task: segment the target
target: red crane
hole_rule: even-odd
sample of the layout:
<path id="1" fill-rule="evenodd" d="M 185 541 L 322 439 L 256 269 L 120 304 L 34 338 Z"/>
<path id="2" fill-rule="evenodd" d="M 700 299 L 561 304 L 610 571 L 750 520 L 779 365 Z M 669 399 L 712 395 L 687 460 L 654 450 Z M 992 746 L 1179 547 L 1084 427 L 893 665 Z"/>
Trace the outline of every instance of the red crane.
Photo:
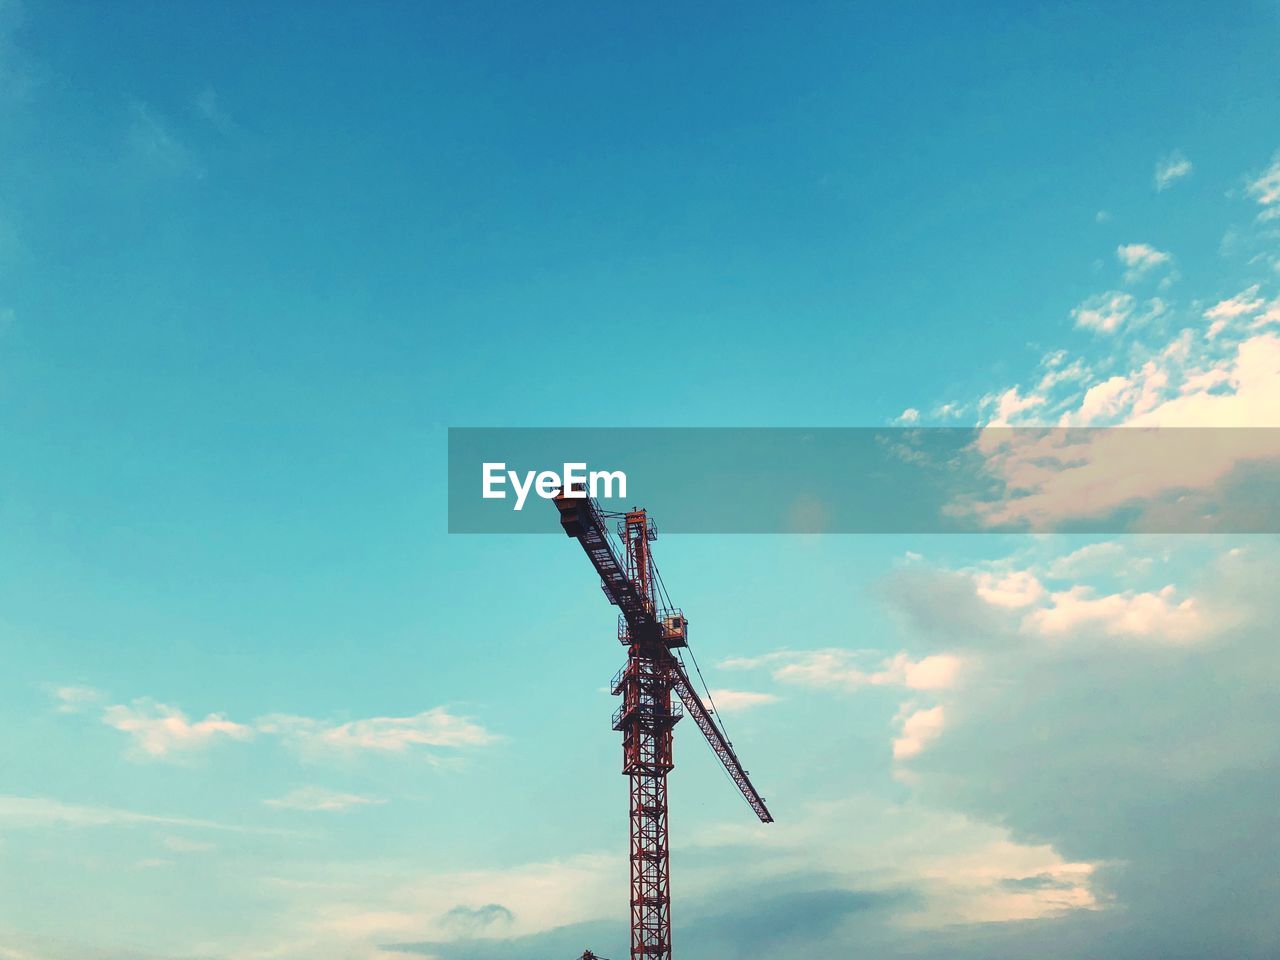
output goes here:
<path id="1" fill-rule="evenodd" d="M 687 673 L 679 650 L 687 647 L 687 619 L 668 600 L 649 549 L 658 534 L 643 508 L 616 514 L 605 512 L 581 489 L 572 497 L 562 492 L 554 499 L 565 534 L 577 539 L 598 573 L 604 593 L 619 608 L 618 639 L 628 650 L 627 663 L 612 680 L 611 692 L 623 699 L 613 718 L 613 728 L 623 734 L 623 772 L 630 780 L 631 960 L 671 960 L 667 775 L 674 765 L 672 749 L 673 727 L 682 717 L 681 702 L 761 822 L 774 820 L 708 705 L 699 697 Z M 617 519 L 619 544 L 615 545 L 606 527 L 607 519 Z"/>

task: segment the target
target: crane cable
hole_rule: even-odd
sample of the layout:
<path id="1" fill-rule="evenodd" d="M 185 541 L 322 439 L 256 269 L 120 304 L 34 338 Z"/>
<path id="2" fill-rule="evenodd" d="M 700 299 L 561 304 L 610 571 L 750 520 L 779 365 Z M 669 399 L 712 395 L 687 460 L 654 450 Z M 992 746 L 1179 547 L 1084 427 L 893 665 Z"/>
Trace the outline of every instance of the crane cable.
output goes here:
<path id="1" fill-rule="evenodd" d="M 736 754 L 719 710 L 716 706 L 692 648 L 686 637 L 686 646 L 695 671 L 702 685 L 710 711 L 716 715 L 722 733 L 726 742 L 732 751 Z M 650 558 L 651 566 L 660 595 L 667 608 L 674 608 L 666 589 L 659 570 Z M 678 651 L 677 656 L 683 667 L 684 661 L 682 653 Z"/>

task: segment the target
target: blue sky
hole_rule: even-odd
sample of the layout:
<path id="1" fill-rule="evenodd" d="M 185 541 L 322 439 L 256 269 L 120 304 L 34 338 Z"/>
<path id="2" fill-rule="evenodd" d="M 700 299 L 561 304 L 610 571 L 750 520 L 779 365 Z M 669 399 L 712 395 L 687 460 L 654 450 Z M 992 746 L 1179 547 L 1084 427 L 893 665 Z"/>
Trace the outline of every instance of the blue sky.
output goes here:
<path id="1" fill-rule="evenodd" d="M 949 4 L 659 7 L 346 5 L 68 5 L 0 2 L 0 711 L 0 957 L 378 957 L 393 943 L 441 957 L 623 954 L 625 789 L 605 685 L 620 662 L 611 616 L 574 544 L 555 537 L 451 537 L 444 533 L 447 426 L 852 426 L 896 423 L 1279 424 L 1280 16 L 1274 3 L 959 8 Z M 660 540 L 660 561 L 714 687 L 738 695 L 726 722 L 780 822 L 759 829 L 691 731 L 682 731 L 672 783 L 677 943 L 717 958 L 753 944 L 765 955 L 994 956 L 1271 956 L 1277 732 L 1273 540 L 1264 538 L 682 537 Z"/>

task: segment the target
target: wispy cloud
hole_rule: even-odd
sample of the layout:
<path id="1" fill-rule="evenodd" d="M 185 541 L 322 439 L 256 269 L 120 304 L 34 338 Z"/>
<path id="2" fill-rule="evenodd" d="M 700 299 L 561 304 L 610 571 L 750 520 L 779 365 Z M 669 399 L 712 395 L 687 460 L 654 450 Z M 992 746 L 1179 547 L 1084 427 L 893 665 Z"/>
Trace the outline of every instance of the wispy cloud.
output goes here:
<path id="1" fill-rule="evenodd" d="M 1104 573 L 1121 577 L 1148 572 L 1155 561 L 1149 556 L 1134 555 L 1117 541 L 1104 541 L 1098 543 L 1088 544 L 1064 556 L 1055 558 L 1046 570 L 1047 576 L 1056 579 L 1072 579 Z"/>
<path id="2" fill-rule="evenodd" d="M 1144 243 L 1121 244 L 1116 251 L 1117 258 L 1126 268 L 1125 281 L 1131 283 L 1138 281 L 1157 268 L 1169 265 L 1172 260 L 1171 254 Z"/>
<path id="3" fill-rule="evenodd" d="M 366 751 L 397 754 L 416 748 L 440 748 L 455 749 L 487 745 L 499 738 L 471 719 L 453 714 L 446 706 L 435 707 L 407 717 L 376 717 L 337 723 L 304 716 L 284 714 L 269 714 L 250 723 L 236 722 L 222 713 L 211 713 L 196 721 L 177 707 L 145 698 L 107 707 L 102 716 L 103 723 L 129 735 L 142 758 L 169 760 L 182 758 L 225 741 L 248 741 L 260 736 L 271 737 L 310 754 Z M 421 754 L 431 761 L 440 759 L 431 751 Z"/>
<path id="4" fill-rule="evenodd" d="M 1280 150 L 1273 157 L 1269 167 L 1259 174 L 1249 179 L 1246 186 L 1247 193 L 1264 209 L 1257 215 L 1260 221 L 1269 221 L 1280 217 Z"/>
<path id="5" fill-rule="evenodd" d="M 1178 181 L 1191 174 L 1193 166 L 1190 160 L 1179 150 L 1174 150 L 1157 161 L 1154 174 L 1154 185 L 1158 192 L 1166 190 Z"/>
<path id="6" fill-rule="evenodd" d="M 206 841 L 196 840 L 179 835 L 169 834 L 162 838 L 161 843 L 166 849 L 175 853 L 206 853 L 214 851 L 216 848 L 214 844 Z"/>
<path id="7" fill-rule="evenodd" d="M 1205 311 L 1204 317 L 1212 322 L 1206 332 L 1206 337 L 1211 340 L 1218 336 L 1231 325 L 1242 319 L 1261 313 L 1265 307 L 1271 307 L 1280 318 L 1280 298 L 1270 305 L 1259 295 L 1260 285 L 1254 284 L 1245 290 L 1229 298 L 1220 301 Z M 1265 316 L 1256 326 L 1264 326 L 1270 318 Z"/>
<path id="8" fill-rule="evenodd" d="M 262 801 L 268 806 L 311 812 L 323 811 L 328 812 L 344 811 L 353 807 L 383 804 L 383 800 L 356 794 L 334 791 L 315 786 L 304 786 L 291 791 L 283 796 Z"/>
<path id="9" fill-rule="evenodd" d="M 136 746 L 144 755 L 154 758 L 164 758 L 206 747 L 220 739 L 247 740 L 253 737 L 254 732 L 251 727 L 231 721 L 219 713 L 211 713 L 201 720 L 193 721 L 180 709 L 146 698 L 138 698 L 129 705 L 113 705 L 107 708 L 103 716 L 104 723 L 131 736 Z"/>
<path id="10" fill-rule="evenodd" d="M 1011 421 L 1043 405 L 1047 398 L 1040 392 L 1033 390 L 1027 394 L 1023 394 L 1018 386 L 1014 386 L 998 394 L 988 394 L 979 401 L 979 409 L 992 410 L 991 423 L 997 425 L 1009 425 Z"/>
<path id="11" fill-rule="evenodd" d="M 1045 578 L 1061 580 L 1084 571 L 1096 571 L 1101 563 L 1110 574 L 1119 575 L 1150 569 L 1150 557 L 1143 564 L 1130 559 L 1117 543 L 1101 543 L 1086 547 L 1041 565 L 1017 566 L 1005 562 L 992 568 L 950 572 L 958 575 L 989 612 L 984 632 L 1037 641 L 1088 637 L 1181 644 L 1204 640 L 1232 622 L 1232 614 L 1207 606 L 1195 596 L 1181 596 L 1173 584 L 1154 590 L 1101 591 L 1088 584 L 1076 582 L 1066 587 L 1046 587 Z"/>
<path id="12" fill-rule="evenodd" d="M 837 648 L 807 651 L 781 650 L 755 657 L 729 658 L 719 664 L 724 669 L 748 669 L 767 668 L 775 680 L 795 685 L 853 690 L 869 686 L 893 686 L 919 690 L 929 690 L 950 687 L 955 682 L 961 665 L 958 658 L 945 654 L 934 654 L 915 660 L 904 652 L 883 659 L 876 665 L 868 665 L 867 660 L 872 656 L 864 652 Z"/>
<path id="13" fill-rule="evenodd" d="M 939 420 L 952 420 L 963 416 L 970 411 L 970 405 L 956 402 L 945 402 L 936 406 L 932 412 L 932 416 Z"/>
<path id="14" fill-rule="evenodd" d="M 1076 327 L 1106 334 L 1114 333 L 1133 316 L 1138 301 L 1130 294 L 1119 291 L 1110 291 L 1105 293 L 1095 295 L 1084 301 L 1071 312 Z"/>
<path id="15" fill-rule="evenodd" d="M 280 830 L 255 828 L 203 819 L 143 813 L 117 808 L 68 803 L 45 797 L 9 795 L 0 795 L 0 828 L 28 828 L 50 826 L 83 827 L 100 827 L 120 825 L 153 825 L 221 831 L 255 833 L 288 833 Z"/>
<path id="16" fill-rule="evenodd" d="M 56 711 L 60 713 L 79 713 L 83 712 L 102 700 L 104 696 L 102 692 L 89 686 L 72 684 L 68 685 L 45 684 L 44 688 L 54 702 Z"/>
<path id="17" fill-rule="evenodd" d="M 211 86 L 205 86 L 194 99 L 194 105 L 198 114 L 223 136 L 231 136 L 238 132 L 239 128 L 234 119 L 224 106 L 217 91 Z"/>
<path id="18" fill-rule="evenodd" d="M 709 707 L 713 706 L 718 712 L 725 713 L 740 712 L 754 707 L 776 702 L 778 696 L 768 693 L 727 689 L 717 689 L 709 691 L 710 698 Z"/>
<path id="19" fill-rule="evenodd" d="M 129 104 L 129 122 L 126 133 L 126 145 L 131 161 L 149 174 L 166 177 L 203 177 L 204 169 L 197 156 L 150 106 L 136 99 Z"/>
<path id="20" fill-rule="evenodd" d="M 494 742 L 498 737 L 470 719 L 453 714 L 448 708 L 440 706 L 406 717 L 376 717 L 336 724 L 307 717 L 281 714 L 270 715 L 259 720 L 255 726 L 261 732 L 278 736 L 287 742 L 310 750 L 365 751 L 400 753 L 418 747 L 453 748 L 481 746 Z"/>

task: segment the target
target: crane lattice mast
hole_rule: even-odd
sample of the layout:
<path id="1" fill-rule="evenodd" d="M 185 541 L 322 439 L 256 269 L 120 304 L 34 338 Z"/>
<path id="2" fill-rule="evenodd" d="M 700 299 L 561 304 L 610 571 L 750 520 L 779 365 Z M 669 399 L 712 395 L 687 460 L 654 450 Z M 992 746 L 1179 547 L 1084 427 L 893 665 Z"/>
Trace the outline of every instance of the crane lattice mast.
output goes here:
<path id="1" fill-rule="evenodd" d="M 774 821 L 717 721 L 692 684 L 677 651 L 687 646 L 687 620 L 680 610 L 658 601 L 665 598 L 649 548 L 658 533 L 643 509 L 608 515 L 583 491 L 575 490 L 573 497 L 562 492 L 554 499 L 565 534 L 577 539 L 600 576 L 602 589 L 612 604 L 619 606 L 618 639 L 628 650 L 627 662 L 614 678 L 610 691 L 623 699 L 613 718 L 613 728 L 623 734 L 623 772 L 630 779 L 631 960 L 671 960 L 671 931 L 667 775 L 673 767 L 673 727 L 688 712 L 761 822 Z M 616 549 L 606 525 L 608 517 L 617 517 L 620 548 Z"/>

